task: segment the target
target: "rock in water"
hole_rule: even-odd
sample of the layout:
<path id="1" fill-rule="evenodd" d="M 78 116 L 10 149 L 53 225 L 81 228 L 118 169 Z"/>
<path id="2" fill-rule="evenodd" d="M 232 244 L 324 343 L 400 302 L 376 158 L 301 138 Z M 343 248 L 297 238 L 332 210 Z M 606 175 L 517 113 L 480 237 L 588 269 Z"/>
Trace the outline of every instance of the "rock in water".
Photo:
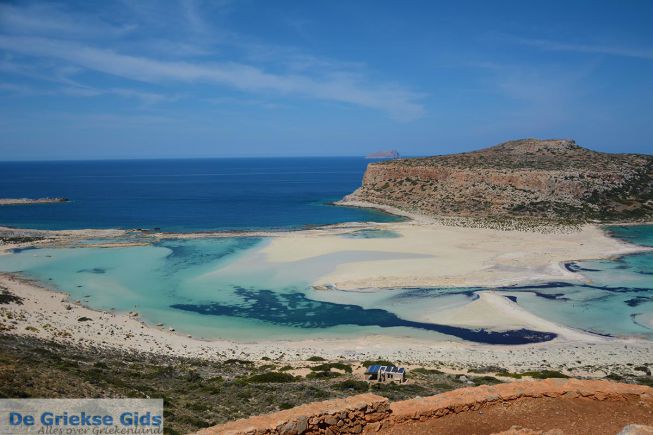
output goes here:
<path id="1" fill-rule="evenodd" d="M 396 159 L 400 157 L 399 153 L 395 150 L 387 150 L 385 151 L 378 151 L 367 155 L 366 158 L 371 159 Z"/>

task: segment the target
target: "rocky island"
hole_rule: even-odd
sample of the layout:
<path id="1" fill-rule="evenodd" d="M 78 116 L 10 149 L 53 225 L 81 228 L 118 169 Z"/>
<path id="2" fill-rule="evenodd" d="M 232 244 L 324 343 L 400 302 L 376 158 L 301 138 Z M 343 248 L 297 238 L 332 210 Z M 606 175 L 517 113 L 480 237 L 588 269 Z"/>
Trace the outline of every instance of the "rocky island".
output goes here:
<path id="1" fill-rule="evenodd" d="M 379 151 L 371 153 L 366 156 L 367 159 L 395 159 L 400 158 L 400 154 L 395 150 L 382 150 L 384 151 Z"/>
<path id="2" fill-rule="evenodd" d="M 647 221 L 653 217 L 653 156 L 632 154 L 608 154 L 581 147 L 572 140 L 551 140 L 523 139 L 507 142 L 474 152 L 419 158 L 406 158 L 369 164 L 361 187 L 342 201 L 346 204 L 365 203 L 396 208 L 403 211 L 438 217 L 508 218 L 534 218 L 546 220 L 582 222 Z"/>
<path id="3" fill-rule="evenodd" d="M 0 198 L 0 206 L 19 205 L 31 205 L 35 204 L 56 203 L 60 203 L 69 202 L 69 199 L 61 197 L 47 197 L 43 198 L 38 198 L 34 199 L 30 198 Z"/>

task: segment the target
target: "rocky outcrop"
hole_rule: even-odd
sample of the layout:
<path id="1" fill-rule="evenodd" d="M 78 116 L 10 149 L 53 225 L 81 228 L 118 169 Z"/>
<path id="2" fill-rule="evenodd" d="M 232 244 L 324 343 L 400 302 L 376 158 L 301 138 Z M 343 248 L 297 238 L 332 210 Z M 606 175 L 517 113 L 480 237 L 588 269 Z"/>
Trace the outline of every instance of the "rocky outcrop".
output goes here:
<path id="1" fill-rule="evenodd" d="M 369 164 L 361 187 L 342 202 L 363 202 L 394 207 L 404 211 L 440 217 L 534 217 L 552 220 L 597 221 L 627 221 L 650 220 L 653 216 L 653 156 L 646 155 L 601 153 L 580 147 L 571 140 L 547 140 L 525 139 L 505 143 L 476 152 L 421 158 L 400 159 Z"/>
<path id="2" fill-rule="evenodd" d="M 398 151 L 394 150 L 386 150 L 384 151 L 378 151 L 367 155 L 366 158 L 371 159 L 396 159 L 400 157 Z"/>
<path id="3" fill-rule="evenodd" d="M 567 400 L 580 399 L 598 401 L 630 401 L 649 409 L 653 406 L 653 387 L 594 380 L 560 379 L 548 379 L 539 381 L 524 381 L 495 385 L 464 388 L 429 397 L 395 402 L 389 405 L 388 399 L 372 394 L 364 394 L 347 398 L 307 404 L 292 409 L 236 421 L 205 429 L 197 433 L 203 435 L 222 434 L 226 435 L 247 434 L 304 434 L 385 433 L 410 433 L 416 423 L 422 424 L 447 416 L 475 411 L 491 406 L 527 399 L 553 399 L 558 398 Z"/>

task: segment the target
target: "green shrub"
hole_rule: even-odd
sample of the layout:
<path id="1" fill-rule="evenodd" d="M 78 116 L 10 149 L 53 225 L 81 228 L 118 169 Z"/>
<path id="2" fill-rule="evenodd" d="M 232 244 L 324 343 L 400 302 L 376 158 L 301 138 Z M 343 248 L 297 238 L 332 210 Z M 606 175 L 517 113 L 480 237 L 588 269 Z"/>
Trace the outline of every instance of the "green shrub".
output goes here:
<path id="1" fill-rule="evenodd" d="M 283 383 L 292 382 L 296 379 L 292 375 L 287 373 L 273 372 L 265 372 L 267 373 L 256 374 L 249 377 L 245 379 L 245 383 Z"/>
<path id="2" fill-rule="evenodd" d="M 362 362 L 362 365 L 367 368 L 373 365 L 390 366 L 394 366 L 394 363 L 391 362 L 386 360 L 367 360 Z"/>
<path id="3" fill-rule="evenodd" d="M 310 368 L 311 371 L 329 371 L 332 369 L 336 369 L 343 370 L 348 373 L 352 373 L 352 369 L 350 365 L 342 363 L 325 363 Z"/>
<path id="4" fill-rule="evenodd" d="M 620 375 L 616 373 L 611 373 L 607 375 L 606 378 L 612 380 L 619 381 L 623 380 L 623 377 Z"/>
<path id="5" fill-rule="evenodd" d="M 481 376 L 479 377 L 473 377 L 471 380 L 477 385 L 493 385 L 498 384 L 503 382 L 492 376 Z"/>
<path id="6" fill-rule="evenodd" d="M 333 383 L 333 387 L 338 390 L 344 391 L 351 390 L 361 393 L 369 391 L 369 384 L 364 381 L 350 380 L 352 379 L 347 380 L 334 384 Z"/>
<path id="7" fill-rule="evenodd" d="M 0 290 L 0 304 L 12 304 L 23 305 L 23 298 L 16 295 L 3 288 L 1 292 Z"/>
<path id="8" fill-rule="evenodd" d="M 258 369 L 263 371 L 272 370 L 273 370 L 277 367 L 273 364 L 264 364 L 266 365 L 261 365 Z"/>
<path id="9" fill-rule="evenodd" d="M 433 388 L 438 390 L 449 391 L 454 389 L 457 388 L 450 384 L 442 383 L 436 383 L 438 384 L 433 384 L 432 387 Z"/>
<path id="10" fill-rule="evenodd" d="M 416 396 L 422 396 L 422 397 L 430 395 L 432 390 L 420 385 L 410 384 L 382 383 L 374 383 L 371 388 L 373 393 L 380 395 L 389 399 L 392 401 L 397 400 L 403 400 L 408 398 L 412 398 Z"/>
<path id="11" fill-rule="evenodd" d="M 411 373 L 426 375 L 435 374 L 443 374 L 445 373 L 441 371 L 436 369 L 416 368 L 411 370 Z"/>
<path id="12" fill-rule="evenodd" d="M 527 376 L 531 377 L 535 379 L 560 378 L 568 378 L 570 377 L 558 371 L 550 370 L 543 370 L 541 371 L 531 371 L 522 373 L 522 376 Z"/>
<path id="13" fill-rule="evenodd" d="M 469 370 L 470 373 L 480 373 L 478 374 L 492 373 L 503 374 L 508 373 L 508 370 L 504 368 L 496 366 L 483 366 L 485 367 L 480 367 L 474 368 Z"/>
<path id="14" fill-rule="evenodd" d="M 312 356 L 308 358 L 307 361 L 311 361 L 315 362 L 322 361 L 327 361 L 323 358 L 318 356 Z"/>
<path id="15" fill-rule="evenodd" d="M 517 373 L 513 373 L 508 372 L 504 373 L 501 373 L 500 376 L 508 377 L 517 379 L 521 379 L 523 375 L 524 374 Z"/>
<path id="16" fill-rule="evenodd" d="M 530 377 L 534 379 L 562 378 L 568 378 L 570 377 L 558 371 L 550 370 L 543 370 L 541 371 L 529 371 L 521 373 L 514 373 L 506 372 L 498 373 L 498 375 L 517 379 L 521 379 L 523 377 Z"/>
<path id="17" fill-rule="evenodd" d="M 647 376 L 649 377 L 641 377 L 636 379 L 637 383 L 648 386 L 653 387 L 653 377 Z"/>
<path id="18" fill-rule="evenodd" d="M 342 376 L 342 374 L 337 372 L 327 371 L 315 371 L 317 372 L 312 372 L 306 375 L 306 379 L 310 379 L 329 378 L 333 378 L 337 377 Z"/>

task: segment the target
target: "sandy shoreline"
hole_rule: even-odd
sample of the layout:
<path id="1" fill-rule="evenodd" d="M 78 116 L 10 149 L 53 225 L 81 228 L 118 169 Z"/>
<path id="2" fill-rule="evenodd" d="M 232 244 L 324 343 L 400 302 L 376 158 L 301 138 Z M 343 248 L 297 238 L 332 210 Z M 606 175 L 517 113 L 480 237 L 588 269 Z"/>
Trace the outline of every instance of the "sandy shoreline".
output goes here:
<path id="1" fill-rule="evenodd" d="M 429 220 L 423 216 L 409 221 L 389 223 L 361 223 L 339 224 L 310 229 L 287 231 L 238 231 L 187 233 L 166 233 L 137 230 L 120 230 L 100 229 L 51 231 L 43 230 L 23 230 L 0 227 L 0 243 L 4 234 L 11 234 L 12 238 L 0 245 L 0 254 L 10 254 L 11 250 L 35 247 L 123 247 L 148 245 L 166 239 L 188 239 L 242 237 L 254 237 L 270 239 L 263 247 L 254 249 L 251 254 L 261 257 L 269 267 L 292 269 L 309 262 L 318 262 L 327 257 L 334 257 L 330 269 L 312 281 L 315 288 L 353 291 L 381 288 L 444 287 L 500 287 L 520 284 L 561 280 L 582 281 L 586 278 L 563 267 L 566 262 L 610 258 L 651 250 L 650 248 L 630 244 L 610 237 L 599 225 L 584 225 L 572 230 L 545 232 L 510 231 L 487 228 L 471 228 L 447 225 Z M 399 237 L 351 238 L 344 236 L 363 230 L 391 232 Z"/>
<path id="2" fill-rule="evenodd" d="M 331 272 L 318 278 L 313 284 L 319 288 L 349 290 L 381 288 L 430 287 L 495 287 L 536 282 L 585 279 L 581 273 L 572 273 L 563 266 L 564 262 L 608 258 L 650 250 L 609 237 L 602 228 L 595 225 L 584 225 L 573 231 L 548 233 L 544 232 L 505 231 L 495 229 L 454 227 L 435 222 L 412 221 L 408 222 L 377 224 L 375 228 L 392 231 L 401 237 L 395 238 L 350 239 L 330 232 L 313 233 L 300 231 L 272 239 L 261 251 L 268 262 L 279 267 L 286 267 L 329 255 L 344 255 L 351 252 L 361 253 L 358 260 L 340 264 Z M 365 251 L 371 254 L 386 254 L 387 259 L 364 258 Z"/>
<path id="3" fill-rule="evenodd" d="M 170 331 L 168 325 L 159 327 L 143 324 L 137 315 L 95 311 L 70 301 L 66 294 L 56 292 L 16 275 L 0 273 L 0 285 L 23 299 L 23 304 L 0 305 L 0 329 L 9 334 L 36 336 L 69 344 L 211 359 L 239 358 L 257 361 L 264 357 L 292 362 L 301 361 L 315 355 L 333 360 L 343 358 L 354 360 L 388 358 L 405 363 L 428 365 L 437 364 L 460 368 L 496 365 L 514 370 L 553 367 L 585 373 L 608 372 L 610 366 L 651 362 L 653 342 L 639 339 L 606 338 L 562 326 L 536 316 L 493 291 L 480 291 L 480 299 L 462 308 L 438 313 L 437 322 L 470 327 L 493 327 L 497 329 L 526 328 L 557 333 L 559 338 L 547 343 L 513 346 L 485 345 L 455 341 L 430 341 L 409 337 L 370 336 L 342 339 L 320 339 L 247 343 L 218 340 L 205 341 Z M 411 221 L 379 224 L 343 224 L 307 230 L 275 232 L 257 232 L 257 236 L 271 238 L 260 250 L 272 266 L 292 267 L 302 261 L 351 251 L 375 253 L 417 255 L 409 259 L 385 259 L 345 262 L 313 283 L 332 289 L 356 290 L 383 287 L 493 286 L 538 281 L 584 279 L 580 273 L 572 273 L 560 265 L 564 262 L 585 259 L 605 258 L 648 250 L 609 237 L 602 228 L 590 224 L 570 231 L 541 232 L 501 231 L 495 229 L 452 227 L 420 217 L 411 216 Z M 11 229 L 14 233 L 23 231 L 27 237 L 37 235 L 44 240 L 21 241 L 3 246 L 5 253 L 16 247 L 77 245 L 80 241 L 90 238 L 117 238 L 106 246 L 122 246 L 120 240 L 131 233 L 124 230 L 101 230 L 47 231 Z M 182 237 L 227 237 L 222 233 L 176 234 L 148 233 L 146 239 L 123 243 L 146 244 L 163 238 Z M 398 238 L 345 238 L 342 234 L 363 229 L 398 232 Z M 429 321 L 428 312 L 422 320 Z"/>
<path id="4" fill-rule="evenodd" d="M 133 315 L 92 310 L 70 301 L 65 294 L 46 289 L 37 284 L 10 274 L 0 274 L 0 284 L 14 294 L 23 298 L 23 304 L 0 305 L 0 328 L 2 332 L 22 336 L 31 336 L 82 347 L 112 349 L 214 360 L 233 358 L 260 361 L 264 357 L 291 363 L 304 361 L 311 356 L 320 356 L 330 360 L 358 360 L 385 358 L 406 364 L 431 366 L 435 364 L 460 369 L 493 365 L 515 370 L 527 370 L 553 367 L 571 372 L 603 376 L 614 366 L 648 363 L 653 352 L 653 342 L 645 340 L 595 337 L 588 339 L 588 334 L 581 332 L 576 335 L 562 336 L 550 342 L 515 346 L 486 345 L 449 341 L 434 342 L 406 337 L 401 339 L 382 336 L 371 336 L 348 339 L 318 339 L 294 341 L 274 341 L 251 343 L 241 343 L 224 340 L 200 340 L 168 330 L 168 326 L 158 327 L 146 325 Z"/>

